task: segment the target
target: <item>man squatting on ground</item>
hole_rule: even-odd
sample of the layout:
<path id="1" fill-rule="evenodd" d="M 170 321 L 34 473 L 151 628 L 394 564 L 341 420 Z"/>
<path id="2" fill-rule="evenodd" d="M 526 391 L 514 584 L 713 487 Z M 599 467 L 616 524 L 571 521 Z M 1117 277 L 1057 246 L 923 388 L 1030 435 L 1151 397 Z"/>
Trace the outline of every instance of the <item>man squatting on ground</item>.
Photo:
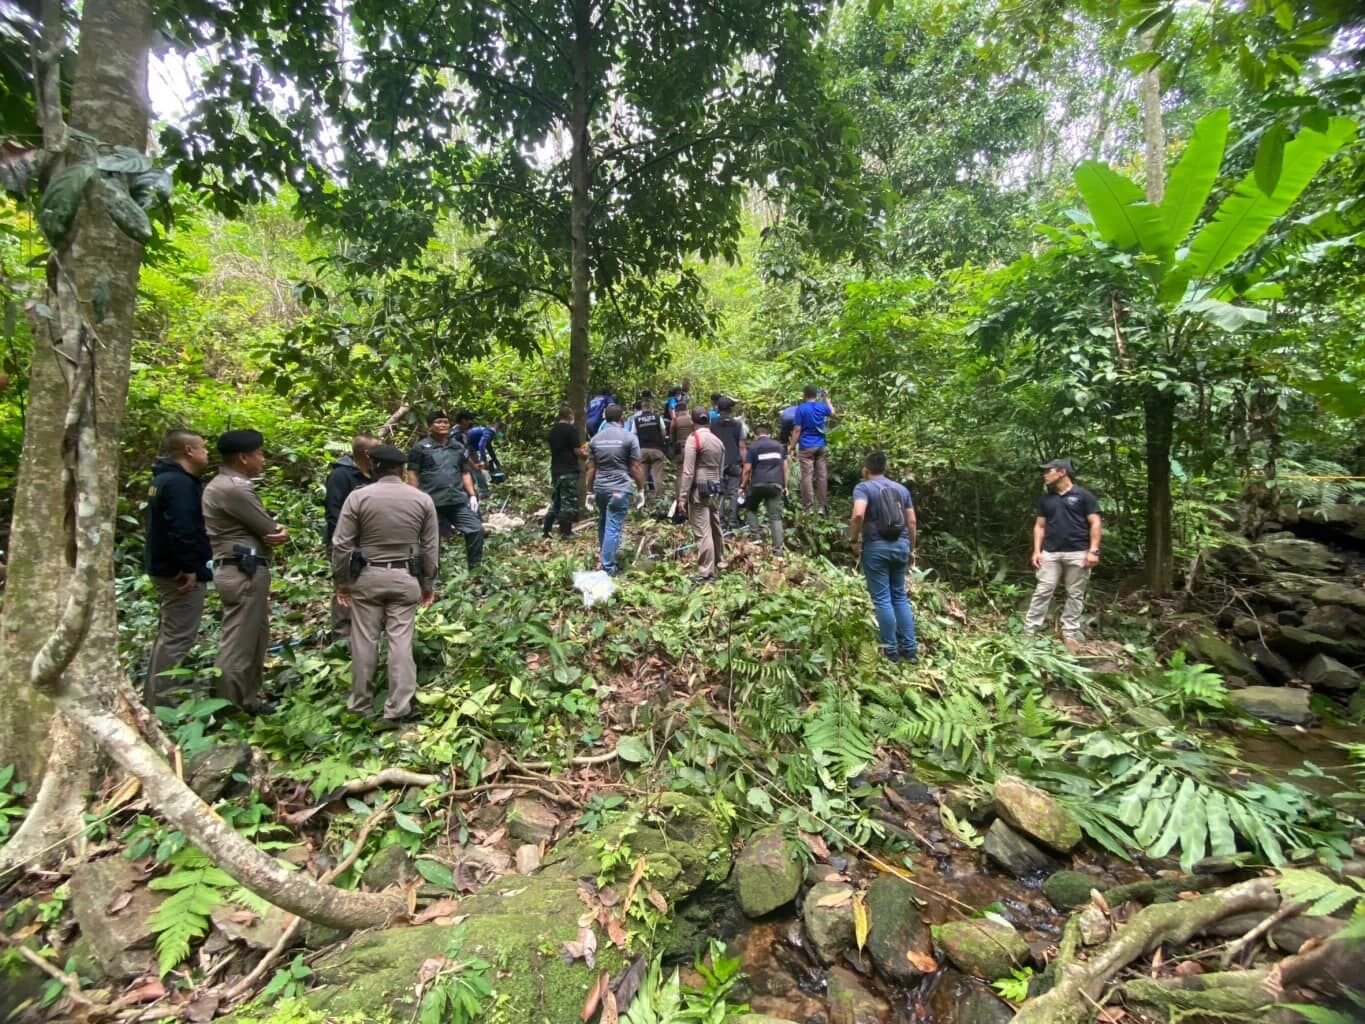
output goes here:
<path id="1" fill-rule="evenodd" d="M 1043 627 L 1053 595 L 1059 583 L 1065 587 L 1066 598 L 1061 617 L 1061 630 L 1064 644 L 1073 651 L 1083 639 L 1082 620 L 1085 593 L 1091 569 L 1099 563 L 1102 529 L 1099 505 L 1094 495 L 1071 480 L 1074 470 L 1069 458 L 1050 460 L 1040 467 L 1047 490 L 1036 501 L 1031 564 L 1035 568 L 1038 583 L 1030 603 L 1025 622 L 1025 632 L 1036 633 Z"/>
<path id="2" fill-rule="evenodd" d="M 402 473 L 408 457 L 397 447 L 379 444 L 370 453 L 376 477 L 373 485 L 354 491 L 344 502 L 333 541 L 331 565 L 338 601 L 352 609 L 352 686 L 347 708 L 368 718 L 372 713 L 371 681 L 378 663 L 380 635 L 388 636 L 388 694 L 381 719 L 392 725 L 414 717 L 410 703 L 416 691 L 416 672 L 412 648 L 417 607 L 431 605 L 439 562 L 440 539 L 436 505 L 426 492 L 404 485 Z"/>

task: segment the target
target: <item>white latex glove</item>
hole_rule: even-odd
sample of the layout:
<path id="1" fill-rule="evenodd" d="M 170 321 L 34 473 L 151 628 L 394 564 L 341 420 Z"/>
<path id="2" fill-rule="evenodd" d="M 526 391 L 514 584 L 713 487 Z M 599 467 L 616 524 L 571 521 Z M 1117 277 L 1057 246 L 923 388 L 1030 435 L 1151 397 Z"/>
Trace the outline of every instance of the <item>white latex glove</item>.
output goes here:
<path id="1" fill-rule="evenodd" d="M 595 497 L 593 493 L 588 493 L 585 498 L 585 506 L 588 512 L 595 512 Z"/>
<path id="2" fill-rule="evenodd" d="M 479 501 L 477 495 L 473 495 L 469 497 L 469 505 L 472 511 L 477 515 L 479 508 Z"/>
<path id="3" fill-rule="evenodd" d="M 646 500 L 646 496 L 643 490 L 638 493 L 634 508 L 638 510 L 644 507 Z"/>

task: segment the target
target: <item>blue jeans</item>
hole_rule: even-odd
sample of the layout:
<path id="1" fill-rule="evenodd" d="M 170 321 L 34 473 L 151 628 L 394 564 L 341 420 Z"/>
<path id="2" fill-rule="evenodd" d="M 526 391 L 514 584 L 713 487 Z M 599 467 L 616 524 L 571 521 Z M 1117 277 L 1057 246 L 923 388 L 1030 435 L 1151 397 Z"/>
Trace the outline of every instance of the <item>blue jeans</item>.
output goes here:
<path id="1" fill-rule="evenodd" d="M 881 650 L 888 656 L 914 656 L 918 653 L 914 619 L 905 588 L 910 552 L 908 538 L 894 541 L 871 539 L 864 542 L 862 553 L 862 567 L 878 624 Z"/>
<path id="2" fill-rule="evenodd" d="M 598 534 L 602 569 L 612 575 L 617 574 L 616 556 L 622 537 L 624 525 L 630 507 L 631 491 L 601 491 L 595 490 L 594 497 L 598 515 Z"/>

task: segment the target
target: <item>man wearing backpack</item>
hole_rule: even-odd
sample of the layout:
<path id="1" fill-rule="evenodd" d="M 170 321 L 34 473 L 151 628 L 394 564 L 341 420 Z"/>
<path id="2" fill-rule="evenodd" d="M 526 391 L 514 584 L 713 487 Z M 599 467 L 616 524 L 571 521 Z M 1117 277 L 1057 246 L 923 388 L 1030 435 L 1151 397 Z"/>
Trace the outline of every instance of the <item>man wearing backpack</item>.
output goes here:
<path id="1" fill-rule="evenodd" d="M 592 438 L 602 426 L 605 421 L 605 411 L 608 406 L 619 403 L 608 387 L 604 387 L 602 391 L 591 399 L 587 405 L 585 421 L 587 437 Z"/>
<path id="2" fill-rule="evenodd" d="M 1076 652 L 1082 639 L 1082 616 L 1085 593 L 1091 569 L 1099 562 L 1102 529 L 1099 505 L 1093 494 L 1072 481 L 1073 467 L 1069 459 L 1053 459 L 1040 467 L 1047 491 L 1037 499 L 1031 561 L 1038 582 L 1026 616 L 1025 631 L 1031 634 L 1042 629 L 1054 593 L 1059 584 L 1064 585 L 1067 596 L 1061 616 L 1061 629 L 1064 646 Z"/>
<path id="3" fill-rule="evenodd" d="M 855 487 L 850 529 L 856 554 L 860 556 L 864 575 L 877 620 L 881 652 L 890 660 L 917 662 L 917 643 L 914 619 L 906 591 L 906 574 L 913 562 L 916 533 L 916 515 L 910 493 L 904 486 L 885 477 L 887 458 L 882 452 L 872 452 L 864 460 L 861 482 Z"/>

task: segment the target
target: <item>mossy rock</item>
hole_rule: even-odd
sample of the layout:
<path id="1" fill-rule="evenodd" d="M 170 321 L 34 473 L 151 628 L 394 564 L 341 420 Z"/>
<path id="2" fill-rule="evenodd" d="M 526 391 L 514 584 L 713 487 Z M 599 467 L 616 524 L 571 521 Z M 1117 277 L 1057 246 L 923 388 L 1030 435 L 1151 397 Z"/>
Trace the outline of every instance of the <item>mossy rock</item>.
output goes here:
<path id="1" fill-rule="evenodd" d="M 1070 870 L 1062 870 L 1051 874 L 1043 884 L 1043 891 L 1055 908 L 1061 911 L 1069 911 L 1084 905 L 1090 901 L 1090 894 L 1093 889 L 1104 890 L 1098 880 L 1087 874 Z"/>
<path id="2" fill-rule="evenodd" d="M 741 909 L 752 918 L 761 917 L 793 901 L 799 893 L 803 871 L 794 846 L 786 837 L 780 825 L 753 834 L 735 863 L 736 891 Z"/>
<path id="3" fill-rule="evenodd" d="M 1011 926 L 986 919 L 947 922 L 936 929 L 936 939 L 945 956 L 962 971 L 988 981 L 1009 976 L 1013 970 L 1028 962 L 1031 956 L 1029 945 Z"/>
<path id="4" fill-rule="evenodd" d="M 537 1024 L 551 1024 L 578 1019 L 585 997 L 601 971 L 616 975 L 630 960 L 600 935 L 594 970 L 579 960 L 567 964 L 561 954 L 563 943 L 578 938 L 577 918 L 583 909 L 576 882 L 561 878 L 506 876 L 476 896 L 462 902 L 460 912 L 471 915 L 458 926 L 429 925 L 364 934 L 324 957 L 316 967 L 316 977 L 324 986 L 307 994 L 308 1005 L 331 1014 L 390 1014 L 407 1020 L 412 1015 L 419 970 L 424 961 L 446 957 L 481 957 L 492 965 L 488 979 L 495 991 L 498 1010 L 508 1020 Z"/>

